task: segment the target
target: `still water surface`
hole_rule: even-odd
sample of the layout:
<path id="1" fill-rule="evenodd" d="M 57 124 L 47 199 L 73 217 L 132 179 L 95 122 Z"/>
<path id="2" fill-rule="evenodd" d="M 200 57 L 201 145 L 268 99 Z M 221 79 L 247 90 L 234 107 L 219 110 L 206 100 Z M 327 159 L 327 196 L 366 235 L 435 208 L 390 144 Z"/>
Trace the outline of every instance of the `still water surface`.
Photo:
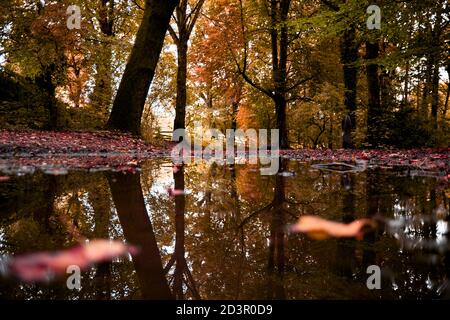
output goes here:
<path id="1" fill-rule="evenodd" d="M 81 291 L 67 290 L 65 280 L 48 284 L 22 284 L 9 279 L 0 279 L 0 299 L 165 299 L 174 296 L 179 299 L 407 299 L 450 298 L 450 254 L 448 219 L 449 198 L 447 186 L 438 178 L 411 174 L 410 170 L 369 170 L 348 173 L 318 170 L 305 163 L 283 160 L 282 173 L 276 176 L 261 176 L 256 166 L 247 164 L 225 165 L 199 163 L 186 166 L 174 174 L 170 160 L 156 159 L 144 164 L 141 172 L 134 174 L 74 171 L 58 176 L 38 173 L 16 177 L 0 182 L 0 255 L 4 257 L 29 252 L 67 248 L 76 244 L 73 229 L 86 238 L 106 238 L 125 241 L 141 248 L 139 256 L 122 258 L 93 267 L 83 273 Z M 381 217 L 389 222 L 386 226 L 368 234 L 360 241 L 349 239 L 312 240 L 303 234 L 288 234 L 285 227 L 306 214 L 314 214 L 327 219 L 344 222 L 367 217 Z M 368 290 L 366 267 L 377 264 L 382 270 L 382 290 Z M 185 190 L 185 195 L 169 196 L 168 188 Z"/>

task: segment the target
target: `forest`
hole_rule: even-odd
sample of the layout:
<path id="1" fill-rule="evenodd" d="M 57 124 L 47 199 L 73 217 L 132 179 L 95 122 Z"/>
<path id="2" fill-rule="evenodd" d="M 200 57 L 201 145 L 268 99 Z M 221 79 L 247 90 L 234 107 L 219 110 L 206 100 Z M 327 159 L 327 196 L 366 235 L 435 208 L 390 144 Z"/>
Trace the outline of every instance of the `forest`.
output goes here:
<path id="1" fill-rule="evenodd" d="M 0 0 L 0 300 L 272 300 L 334 299 L 403 300 L 450 299 L 450 12 L 447 0 L 4 0 Z M 276 171 L 266 171 L 268 162 Z"/>
<path id="2" fill-rule="evenodd" d="M 311 1 L 241 1 L 229 0 L 207 1 L 161 1 L 3 1 L 1 19 L 1 115 L 0 122 L 4 128 L 25 128 L 59 130 L 88 130 L 110 128 L 139 135 L 150 142 L 169 136 L 172 129 L 189 128 L 197 121 L 207 128 L 276 128 L 280 130 L 280 148 L 314 148 L 447 147 L 449 139 L 449 46 L 448 9 L 446 1 Z M 370 29 L 367 7 L 377 3 L 381 6 L 379 28 Z M 345 118 L 348 142 L 342 140 Z M 80 15 L 79 29 L 75 22 L 77 11 Z M 69 11 L 71 5 L 79 10 Z"/>

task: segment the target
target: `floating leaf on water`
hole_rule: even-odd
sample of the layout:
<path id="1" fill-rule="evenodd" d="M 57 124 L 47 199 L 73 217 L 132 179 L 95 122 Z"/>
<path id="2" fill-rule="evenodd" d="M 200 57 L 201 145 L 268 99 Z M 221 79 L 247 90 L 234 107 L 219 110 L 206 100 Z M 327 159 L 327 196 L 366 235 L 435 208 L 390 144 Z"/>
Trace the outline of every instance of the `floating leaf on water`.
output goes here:
<path id="1" fill-rule="evenodd" d="M 314 239 L 321 240 L 332 237 L 339 238 L 361 238 L 363 232 L 363 228 L 366 227 L 375 228 L 375 223 L 373 220 L 367 219 L 356 220 L 351 223 L 347 224 L 326 220 L 316 216 L 302 216 L 297 223 L 291 226 L 291 231 L 305 233 Z"/>
<path id="2" fill-rule="evenodd" d="M 102 262 L 110 261 L 115 258 L 129 253 L 133 255 L 137 254 L 136 248 L 117 241 L 101 240 L 93 240 L 85 244 L 77 246 L 71 249 L 53 252 L 44 252 L 27 254 L 11 258 L 7 265 L 7 273 L 21 280 L 27 282 L 35 282 L 44 281 L 54 276 L 61 276 L 65 274 L 69 266 L 75 265 L 82 269 L 86 269 L 89 265 Z"/>

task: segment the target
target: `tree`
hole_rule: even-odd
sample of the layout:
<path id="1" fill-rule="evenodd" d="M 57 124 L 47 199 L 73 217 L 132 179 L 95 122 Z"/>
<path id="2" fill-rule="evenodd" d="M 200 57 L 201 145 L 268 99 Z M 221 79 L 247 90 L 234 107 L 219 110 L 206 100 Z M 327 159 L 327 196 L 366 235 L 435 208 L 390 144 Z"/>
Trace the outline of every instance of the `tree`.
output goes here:
<path id="1" fill-rule="evenodd" d="M 116 19 L 116 9 L 117 1 L 113 0 L 100 0 L 95 3 L 96 13 L 96 18 L 99 24 L 101 32 L 99 36 L 100 44 L 95 56 L 95 65 L 96 69 L 95 80 L 95 86 L 91 97 L 91 101 L 93 109 L 100 113 L 102 118 L 106 120 L 109 113 L 110 104 L 112 99 L 112 62 L 113 56 L 112 39 L 115 35 L 114 28 L 114 23 Z"/>
<path id="2" fill-rule="evenodd" d="M 179 0 L 147 0 L 145 7 L 143 19 L 139 28 L 134 45 L 116 96 L 108 123 L 109 128 L 131 133 L 136 135 L 140 135 L 140 129 L 141 119 L 149 89 L 154 76 L 155 72 L 163 46 L 165 35 L 169 27 L 170 18 L 175 8 L 178 4 Z"/>
<path id="3" fill-rule="evenodd" d="M 240 0 L 241 10 L 241 23 L 245 41 L 243 56 L 243 63 L 238 63 L 238 69 L 244 80 L 254 88 L 270 98 L 274 104 L 276 117 L 276 128 L 280 130 L 279 142 L 280 148 L 285 149 L 289 148 L 289 140 L 288 136 L 286 112 L 290 94 L 308 81 L 312 79 L 311 75 L 301 79 L 294 79 L 288 69 L 288 64 L 290 65 L 291 50 L 298 35 L 290 33 L 288 28 L 289 16 L 292 0 L 264 0 L 262 12 L 267 20 L 262 24 L 269 26 L 262 30 L 267 30 L 270 38 L 271 79 L 270 84 L 265 85 L 251 78 L 248 72 L 248 62 L 249 46 L 248 33 L 245 21 L 245 15 L 242 0 Z"/>
<path id="4" fill-rule="evenodd" d="M 2 20 L 2 27 L 7 37 L 2 43 L 3 54 L 6 54 L 6 68 L 19 74 L 35 84 L 46 97 L 44 102 L 48 115 L 47 129 L 55 129 L 59 126 L 58 89 L 74 80 L 72 84 L 82 78 L 70 79 L 70 69 L 75 70 L 83 63 L 81 49 L 84 43 L 83 36 L 85 29 L 68 31 L 66 23 L 67 19 L 66 9 L 68 4 L 65 0 L 57 3 L 39 1 L 29 5 L 23 0 L 16 3 L 12 3 L 7 13 Z"/>
<path id="5" fill-rule="evenodd" d="M 199 16 L 205 0 L 187 1 L 189 0 L 181 0 L 176 9 L 176 13 L 173 18 L 174 22 L 177 27 L 177 31 L 169 25 L 169 32 L 177 48 L 177 60 L 178 64 L 177 75 L 177 91 L 175 111 L 174 130 L 179 129 L 185 129 L 186 125 L 185 121 L 186 115 L 187 93 L 187 84 L 188 48 L 188 42 Z"/>
<path id="6" fill-rule="evenodd" d="M 351 21 L 349 23 L 349 19 L 344 20 L 348 22 L 341 34 L 340 41 L 341 64 L 343 68 L 344 90 L 344 103 L 347 113 L 342 122 L 343 140 L 342 142 L 343 148 L 353 148 L 354 146 L 352 139 L 352 136 L 356 128 L 357 92 L 358 66 L 356 65 L 358 58 L 358 52 L 359 46 L 356 37 L 357 36 L 356 31 L 355 22 Z M 338 14 L 342 11 L 338 4 L 328 0 L 321 0 L 322 3 L 337 14 Z"/>
<path id="7" fill-rule="evenodd" d="M 243 47 L 243 40 L 240 25 L 240 12 L 238 3 L 234 0 L 219 0 L 206 6 L 197 24 L 198 31 L 192 41 L 192 69 L 191 73 L 193 98 L 202 102 L 195 111 L 196 114 L 201 114 L 206 120 L 208 126 L 222 130 L 231 129 L 235 130 L 238 126 L 237 120 L 240 109 L 246 94 L 242 77 L 238 72 L 236 65 L 233 59 L 233 53 Z"/>

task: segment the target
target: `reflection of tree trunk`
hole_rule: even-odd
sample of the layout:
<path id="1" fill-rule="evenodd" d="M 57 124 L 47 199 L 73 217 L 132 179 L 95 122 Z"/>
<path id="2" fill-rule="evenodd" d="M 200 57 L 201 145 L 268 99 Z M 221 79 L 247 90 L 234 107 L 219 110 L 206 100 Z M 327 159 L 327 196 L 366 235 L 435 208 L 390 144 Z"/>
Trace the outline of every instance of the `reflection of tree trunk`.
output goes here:
<path id="1" fill-rule="evenodd" d="M 116 173 L 108 176 L 108 180 L 110 185 L 112 196 L 122 227 L 124 235 L 128 243 L 139 246 L 140 250 L 139 254 L 132 259 L 141 285 L 142 297 L 146 299 L 169 299 L 173 298 L 164 275 L 160 254 L 151 223 L 145 205 L 140 182 L 140 174 L 133 175 L 129 174 Z"/>
<path id="2" fill-rule="evenodd" d="M 188 266 L 185 255 L 185 205 L 186 207 L 185 195 L 177 195 L 175 198 L 175 250 L 168 264 L 164 269 L 167 273 L 174 264 L 175 268 L 173 276 L 173 293 L 176 299 L 184 299 L 185 297 L 183 286 L 184 283 L 192 293 L 195 299 L 201 299 L 197 290 L 196 285 Z M 175 190 L 185 190 L 184 171 L 184 167 L 182 167 L 174 174 Z M 183 280 L 186 275 L 186 281 Z"/>
<path id="3" fill-rule="evenodd" d="M 367 212 L 367 217 L 372 218 L 378 214 L 379 208 L 379 198 L 380 190 L 378 186 L 378 177 L 376 172 L 368 170 L 366 178 L 366 190 Z M 376 239 L 376 235 L 374 231 L 370 231 L 364 235 L 364 245 L 362 261 L 364 274 L 368 266 L 376 264 L 376 253 L 370 246 L 374 243 Z"/>
<path id="4" fill-rule="evenodd" d="M 176 233 L 175 250 L 174 254 L 175 258 L 174 285 L 173 291 L 176 298 L 180 299 L 184 299 L 183 284 L 183 277 L 184 269 L 187 267 L 185 259 L 185 220 L 184 216 L 185 212 L 185 195 L 179 195 L 175 197 L 175 229 Z M 184 171 L 184 166 L 176 173 L 174 173 L 175 187 L 176 190 L 185 190 Z"/>
<path id="5" fill-rule="evenodd" d="M 337 241 L 336 264 L 336 270 L 337 274 L 346 277 L 351 278 L 353 273 L 352 268 L 354 264 L 356 259 L 355 254 L 355 245 L 354 247 L 355 240 L 349 239 L 340 239 Z M 344 174 L 341 178 L 341 184 L 344 191 L 343 202 L 343 216 L 342 221 L 345 223 L 349 223 L 355 220 L 355 207 L 354 184 L 354 180 L 352 176 L 348 174 Z"/>
<path id="6" fill-rule="evenodd" d="M 94 238 L 109 239 L 110 205 L 110 196 L 108 190 L 108 186 L 102 181 L 95 190 L 89 192 L 89 198 L 93 208 L 95 221 L 94 234 Z M 106 262 L 98 265 L 95 275 L 94 282 L 96 288 L 97 298 L 99 300 L 111 300 L 111 284 L 112 262 Z"/>
<path id="7" fill-rule="evenodd" d="M 284 228 L 285 222 L 283 205 L 284 206 L 286 198 L 285 195 L 285 186 L 284 177 L 277 174 L 276 179 L 275 191 L 273 203 L 274 209 L 272 212 L 272 217 L 270 233 L 268 268 L 268 299 L 285 299 L 286 297 L 283 280 L 285 268 L 285 256 L 284 239 L 285 235 Z M 280 164 L 281 172 L 285 171 L 285 161 L 280 159 Z"/>

